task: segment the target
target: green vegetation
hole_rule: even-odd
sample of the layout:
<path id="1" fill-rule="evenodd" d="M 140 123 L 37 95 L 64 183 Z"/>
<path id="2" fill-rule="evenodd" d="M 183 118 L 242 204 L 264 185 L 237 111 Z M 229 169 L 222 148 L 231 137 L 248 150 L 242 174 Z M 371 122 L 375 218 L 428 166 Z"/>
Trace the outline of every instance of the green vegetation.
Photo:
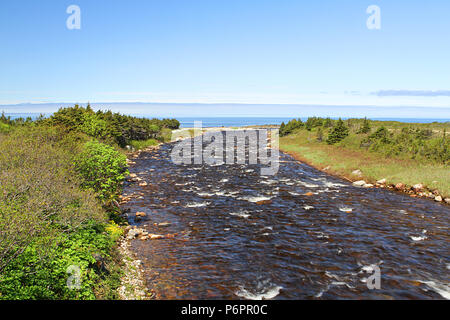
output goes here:
<path id="1" fill-rule="evenodd" d="M 147 139 L 149 140 L 137 141 L 134 140 L 130 142 L 131 147 L 132 147 L 136 150 L 144 149 L 151 146 L 155 146 L 158 145 L 159 142 L 155 139 Z M 163 140 L 165 140 L 164 138 Z"/>
<path id="2" fill-rule="evenodd" d="M 81 132 L 110 144 L 116 144 L 123 148 L 132 141 L 141 141 L 151 139 L 155 139 L 163 141 L 164 135 L 168 132 L 164 129 L 174 130 L 179 128 L 180 123 L 175 119 L 153 119 L 139 118 L 100 110 L 95 113 L 89 105 L 85 108 L 76 105 L 71 108 L 62 108 L 48 119 L 44 119 L 37 121 L 54 126 L 63 126 L 70 130 Z"/>
<path id="3" fill-rule="evenodd" d="M 122 228 L 116 223 L 121 221 L 117 208 L 113 204 L 120 192 L 122 183 L 128 172 L 125 155 L 119 147 L 130 143 L 141 146 L 146 146 L 179 125 L 176 120 L 146 120 L 104 112 L 94 112 L 91 108 L 76 107 L 61 109 L 50 118 L 41 117 L 35 121 L 28 119 L 11 119 L 2 114 L 0 121 L 0 299 L 116 299 L 121 276 L 121 263 L 116 247 L 116 242 L 122 234 Z M 80 288 L 69 288 L 68 281 L 74 278 L 79 270 Z"/>
<path id="4" fill-rule="evenodd" d="M 322 168 L 330 166 L 329 172 L 352 179 L 363 179 L 372 183 L 384 178 L 390 183 L 394 184 L 400 182 L 410 185 L 422 183 L 432 190 L 439 190 L 442 195 L 450 196 L 450 171 L 448 167 L 450 163 L 450 141 L 448 134 L 450 127 L 450 123 L 409 124 L 391 121 L 375 121 L 364 119 L 335 120 L 316 118 L 311 118 L 303 124 L 298 120 L 293 120 L 280 128 L 280 148 L 295 155 L 300 159 L 317 167 Z M 363 172 L 363 177 L 352 176 L 352 171 L 359 169 Z"/>
<path id="5" fill-rule="evenodd" d="M 98 194 L 100 199 L 105 200 L 109 200 L 113 199 L 120 189 L 122 181 L 129 173 L 127 169 L 126 156 L 118 152 L 112 147 L 96 141 L 89 141 L 84 146 L 83 150 L 75 159 L 75 167 L 77 172 L 82 176 L 84 181 L 81 185 L 84 188 L 89 189 Z"/>

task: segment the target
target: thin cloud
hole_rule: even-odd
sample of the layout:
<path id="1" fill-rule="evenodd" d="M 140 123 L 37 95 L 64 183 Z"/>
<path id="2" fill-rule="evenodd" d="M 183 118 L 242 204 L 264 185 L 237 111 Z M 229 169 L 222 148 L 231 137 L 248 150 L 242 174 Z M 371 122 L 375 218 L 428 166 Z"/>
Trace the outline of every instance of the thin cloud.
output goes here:
<path id="1" fill-rule="evenodd" d="M 429 90 L 381 90 L 376 92 L 372 94 L 379 96 L 413 96 L 430 97 L 434 97 L 443 96 L 450 97 L 450 90 L 435 90 L 437 91 Z"/>

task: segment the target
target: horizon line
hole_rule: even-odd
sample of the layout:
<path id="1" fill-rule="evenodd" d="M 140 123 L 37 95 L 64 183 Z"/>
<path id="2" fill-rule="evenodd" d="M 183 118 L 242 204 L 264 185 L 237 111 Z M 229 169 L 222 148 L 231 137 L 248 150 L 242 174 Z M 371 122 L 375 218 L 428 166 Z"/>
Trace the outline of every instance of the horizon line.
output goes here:
<path id="1" fill-rule="evenodd" d="M 388 106 L 384 105 L 362 104 L 313 104 L 291 103 L 269 103 L 227 102 L 150 102 L 134 101 L 130 102 L 122 101 L 117 102 L 33 102 L 7 103 L 0 103 L 0 107 L 5 106 L 41 105 L 47 105 L 70 104 L 76 105 L 111 104 L 151 104 L 174 105 L 230 105 L 228 106 L 242 105 L 255 106 L 253 105 L 266 106 L 312 106 L 335 107 L 366 107 L 389 108 L 432 108 L 441 109 L 450 108 L 450 106 L 416 106 L 400 105 L 396 106 L 394 105 Z"/>

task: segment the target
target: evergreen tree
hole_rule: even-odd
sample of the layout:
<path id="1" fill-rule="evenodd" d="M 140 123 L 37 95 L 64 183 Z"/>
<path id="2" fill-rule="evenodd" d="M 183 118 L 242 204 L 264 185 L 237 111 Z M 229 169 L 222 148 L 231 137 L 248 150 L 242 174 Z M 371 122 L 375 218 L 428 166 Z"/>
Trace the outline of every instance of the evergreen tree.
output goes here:
<path id="1" fill-rule="evenodd" d="M 339 119 L 336 124 L 336 125 L 331 131 L 328 136 L 327 141 L 328 144 L 334 144 L 341 141 L 349 135 L 349 129 L 340 118 Z"/>
<path id="2" fill-rule="evenodd" d="M 357 134 L 365 134 L 369 133 L 371 129 L 369 121 L 368 122 L 367 118 L 364 118 L 363 124 L 361 128 L 358 130 Z"/>

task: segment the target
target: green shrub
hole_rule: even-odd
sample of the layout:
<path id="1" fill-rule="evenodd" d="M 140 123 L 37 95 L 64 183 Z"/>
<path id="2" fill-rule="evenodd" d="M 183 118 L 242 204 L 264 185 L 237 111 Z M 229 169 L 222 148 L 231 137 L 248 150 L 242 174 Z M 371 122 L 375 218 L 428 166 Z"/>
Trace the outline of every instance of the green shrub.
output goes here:
<path id="1" fill-rule="evenodd" d="M 50 254 L 45 260 L 41 258 L 37 245 L 29 246 L 21 256 L 8 265 L 0 277 L 0 299 L 77 299 L 116 298 L 113 288 L 118 287 L 120 280 L 120 271 L 112 265 L 111 249 L 115 239 L 101 224 L 92 223 L 84 228 L 74 233 L 60 236 L 56 246 L 56 242 L 49 248 Z M 68 271 L 68 266 L 77 266 L 80 271 L 80 288 L 69 288 L 67 283 L 71 275 Z M 105 290 L 105 285 L 110 290 Z"/>
<path id="2" fill-rule="evenodd" d="M 112 147 L 96 141 L 90 141 L 85 144 L 84 149 L 75 159 L 75 166 L 77 171 L 83 179 L 82 187 L 90 189 L 99 194 L 99 198 L 102 200 L 110 200 L 114 198 L 119 190 L 124 179 L 128 172 L 126 161 L 126 156 L 117 151 Z"/>

